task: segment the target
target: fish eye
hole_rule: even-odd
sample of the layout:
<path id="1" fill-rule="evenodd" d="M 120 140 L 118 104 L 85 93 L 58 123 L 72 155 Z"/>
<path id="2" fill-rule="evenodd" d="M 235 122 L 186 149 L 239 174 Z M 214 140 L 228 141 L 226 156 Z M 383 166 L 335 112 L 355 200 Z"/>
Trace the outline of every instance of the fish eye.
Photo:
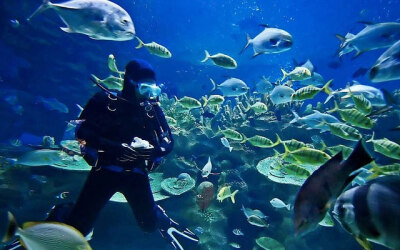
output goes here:
<path id="1" fill-rule="evenodd" d="M 130 22 L 126 19 L 122 19 L 121 22 L 123 25 L 126 25 Z"/>

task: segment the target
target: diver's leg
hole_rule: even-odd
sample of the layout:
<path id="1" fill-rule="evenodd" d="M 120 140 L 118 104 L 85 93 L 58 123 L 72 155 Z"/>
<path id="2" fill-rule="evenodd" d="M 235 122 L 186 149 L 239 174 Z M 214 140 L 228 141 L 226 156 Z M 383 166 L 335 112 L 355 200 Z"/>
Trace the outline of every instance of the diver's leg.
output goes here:
<path id="1" fill-rule="evenodd" d="M 163 209 L 155 204 L 147 174 L 133 173 L 129 173 L 124 176 L 124 181 L 120 191 L 124 194 L 132 209 L 139 225 L 145 232 L 152 232 L 157 229 L 160 231 L 161 235 L 177 249 L 184 249 L 187 245 L 187 249 L 196 249 L 198 241 L 198 237 L 188 229 L 183 227 L 168 217 Z"/>
<path id="2" fill-rule="evenodd" d="M 97 217 L 99 213 L 106 203 L 116 191 L 116 188 L 119 182 L 119 173 L 104 169 L 96 170 L 97 169 L 92 169 L 88 176 L 77 201 L 69 216 L 65 221 L 65 223 L 74 227 L 84 235 L 86 235 L 90 233 Z"/>

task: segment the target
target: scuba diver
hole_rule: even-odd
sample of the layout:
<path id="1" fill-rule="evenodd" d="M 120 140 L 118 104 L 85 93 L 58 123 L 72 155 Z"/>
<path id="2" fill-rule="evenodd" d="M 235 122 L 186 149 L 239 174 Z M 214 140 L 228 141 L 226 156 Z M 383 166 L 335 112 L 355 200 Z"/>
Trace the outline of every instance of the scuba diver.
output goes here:
<path id="1" fill-rule="evenodd" d="M 69 203 L 57 205 L 50 211 L 47 221 L 58 221 L 73 226 L 88 238 L 92 232 L 95 221 L 99 213 L 109 199 L 117 192 L 121 192 L 126 198 L 141 229 L 147 232 L 152 232 L 158 229 L 163 237 L 177 249 L 195 249 L 198 245 L 199 238 L 188 229 L 183 227 L 168 217 L 163 209 L 155 203 L 150 186 L 149 178 L 147 172 L 153 170 L 160 164 L 162 157 L 171 152 L 174 143 L 170 129 L 158 102 L 158 97 L 161 93 L 161 89 L 156 85 L 155 73 L 151 65 L 143 60 L 137 59 L 128 63 L 125 70 L 123 90 L 119 93 L 110 92 L 103 86 L 99 85 L 103 90 L 94 95 L 86 105 L 78 119 L 78 124 L 76 128 L 76 137 L 81 146 L 81 151 L 85 159 L 92 168 L 83 187 L 79 197 L 75 204 Z M 147 147 L 135 147 L 138 141 L 143 142 L 142 140 L 148 141 Z M 16 249 L 11 246 L 5 249 Z"/>

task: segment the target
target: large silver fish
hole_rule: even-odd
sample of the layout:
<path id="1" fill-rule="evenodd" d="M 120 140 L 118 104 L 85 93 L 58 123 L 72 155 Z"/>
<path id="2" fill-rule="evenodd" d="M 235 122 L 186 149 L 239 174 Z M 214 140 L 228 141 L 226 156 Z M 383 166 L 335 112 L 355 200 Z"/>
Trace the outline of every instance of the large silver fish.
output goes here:
<path id="1" fill-rule="evenodd" d="M 347 185 L 353 180 L 355 176 L 349 177 L 351 173 L 359 169 L 373 160 L 365 149 L 361 141 L 359 141 L 350 156 L 346 160 L 342 162 L 342 152 L 340 152 L 333 157 L 316 170 L 305 182 L 300 189 L 296 197 L 294 205 L 294 227 L 296 235 L 302 234 L 302 235 L 313 230 L 324 218 L 331 206 L 333 202 L 342 192 Z"/>
<path id="2" fill-rule="evenodd" d="M 249 88 L 248 87 L 245 82 L 237 78 L 231 78 L 227 80 L 225 80 L 222 84 L 218 85 L 216 84 L 214 80 L 210 78 L 211 81 L 213 85 L 213 87 L 211 91 L 212 92 L 218 89 L 222 92 L 225 97 L 233 97 L 240 96 L 246 94 Z"/>
<path id="3" fill-rule="evenodd" d="M 135 36 L 135 30 L 133 22 L 129 14 L 120 6 L 108 0 L 72 0 L 62 3 L 51 3 L 50 0 L 43 0 L 43 4 L 27 19 L 28 21 L 37 14 L 48 9 L 54 9 L 60 17 L 67 27 L 61 27 L 62 30 L 68 33 L 78 33 L 88 35 L 90 38 L 98 40 L 103 40 L 124 41 L 133 39 Z"/>
<path id="4" fill-rule="evenodd" d="M 242 50 L 241 53 L 251 44 L 253 47 L 254 53 L 253 58 L 261 54 L 280 53 L 291 49 L 293 42 L 292 36 L 288 32 L 284 30 L 275 28 L 271 28 L 266 25 L 260 25 L 266 28 L 262 32 L 252 39 L 247 34 L 247 43 Z"/>
<path id="5" fill-rule="evenodd" d="M 275 87 L 270 94 L 270 98 L 273 104 L 275 105 L 287 103 L 292 101 L 292 95 L 295 91 L 291 88 L 287 86 L 281 85 L 279 85 Z"/>
<path id="6" fill-rule="evenodd" d="M 366 240 L 380 244 L 392 249 L 400 249 L 400 177 L 396 176 L 387 176 L 378 178 L 363 185 L 349 190 L 340 195 L 335 204 L 333 215 L 335 219 L 339 221 L 343 228 L 353 235 L 362 246 L 369 245 Z"/>
<path id="7" fill-rule="evenodd" d="M 400 39 L 400 23 L 392 22 L 386 22 L 388 23 L 367 24 L 367 26 L 356 35 L 349 33 L 344 37 L 336 35 L 342 42 L 340 46 L 339 53 L 340 57 L 354 50 L 358 51 L 357 52 L 355 58 L 364 52 L 381 48 L 386 48 L 391 46 Z"/>
<path id="8" fill-rule="evenodd" d="M 354 95 L 359 95 L 361 94 L 370 101 L 373 106 L 379 107 L 386 106 L 386 102 L 382 91 L 374 87 L 360 84 L 354 81 L 356 83 L 353 85 L 340 90 L 332 91 L 331 95 L 329 95 L 325 101 L 326 104 L 334 95 L 336 95 L 340 96 L 344 99 L 342 101 L 348 102 L 352 103 L 352 99 L 350 95 L 349 96 L 350 92 Z"/>
<path id="9" fill-rule="evenodd" d="M 395 80 L 400 80 L 400 40 L 397 42 L 387 50 L 380 56 L 375 64 L 371 69 L 369 73 L 369 77 L 372 82 L 381 82 Z"/>
<path id="10" fill-rule="evenodd" d="M 307 127 L 307 129 L 318 129 L 322 131 L 322 132 L 329 131 L 329 127 L 326 123 L 340 123 L 340 121 L 335 117 L 329 114 L 322 113 L 316 110 L 313 110 L 313 114 L 307 115 L 303 117 L 299 117 L 297 113 L 293 111 L 292 112 L 294 116 L 294 119 L 290 121 L 290 124 L 298 122 L 301 123 L 305 124 Z"/>

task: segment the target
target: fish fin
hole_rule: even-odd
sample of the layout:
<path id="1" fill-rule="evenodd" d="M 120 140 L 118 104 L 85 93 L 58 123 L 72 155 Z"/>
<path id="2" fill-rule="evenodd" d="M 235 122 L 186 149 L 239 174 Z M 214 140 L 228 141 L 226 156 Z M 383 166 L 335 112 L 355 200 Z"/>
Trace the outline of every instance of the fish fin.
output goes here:
<path id="1" fill-rule="evenodd" d="M 101 83 L 101 81 L 98 77 L 93 74 L 91 74 L 91 76 L 93 79 L 94 80 L 98 83 Z M 95 84 L 94 84 L 95 86 L 97 85 Z"/>
<path id="2" fill-rule="evenodd" d="M 233 147 L 231 145 L 229 148 L 229 152 L 232 152 Z"/>
<path id="3" fill-rule="evenodd" d="M 36 225 L 42 224 L 44 222 L 25 222 L 24 224 L 23 222 L 22 228 L 25 229 L 32 227 Z"/>
<path id="4" fill-rule="evenodd" d="M 206 106 L 208 102 L 208 99 L 207 98 L 203 96 L 201 99 L 202 99 L 204 103 L 203 102 L 203 107 L 207 107 Z M 204 112 L 204 111 L 203 110 L 203 112 Z"/>
<path id="5" fill-rule="evenodd" d="M 297 122 L 300 118 L 298 114 L 294 111 L 292 109 L 292 114 L 293 114 L 295 118 L 290 121 L 289 124 L 292 124 Z"/>
<path id="6" fill-rule="evenodd" d="M 138 49 L 142 47 L 143 47 L 144 43 L 143 42 L 140 38 L 136 36 L 136 40 L 137 39 L 139 43 L 135 48 Z"/>
<path id="7" fill-rule="evenodd" d="M 68 27 L 60 27 L 61 30 L 67 33 L 73 33 L 73 31 Z M 96 39 L 92 37 L 91 37 L 89 38 Z"/>
<path id="8" fill-rule="evenodd" d="M 215 91 L 217 87 L 217 85 L 213 79 L 211 77 L 210 80 L 213 85 L 213 87 L 211 91 L 209 92 L 211 93 Z"/>
<path id="9" fill-rule="evenodd" d="M 354 148 L 353 151 L 343 164 L 341 164 L 342 169 L 348 168 L 349 170 L 349 174 L 354 171 L 373 161 L 373 159 L 365 148 L 363 143 L 360 139 Z"/>
<path id="10" fill-rule="evenodd" d="M 239 53 L 240 54 L 242 54 L 247 48 L 251 43 L 252 39 L 250 38 L 249 34 L 246 34 L 247 43 L 246 44 Z"/>
<path id="11" fill-rule="evenodd" d="M 283 69 L 281 69 L 281 70 L 283 74 L 283 78 L 282 76 L 281 82 L 283 82 L 283 80 L 287 77 L 288 73 Z"/>
<path id="12" fill-rule="evenodd" d="M 230 197 L 233 204 L 235 203 L 235 196 L 238 192 L 240 190 L 235 190 L 231 195 Z"/>
<path id="13" fill-rule="evenodd" d="M 330 110 L 327 111 L 327 113 L 333 113 L 339 110 L 339 107 L 337 102 L 335 99 L 334 104 L 334 108 Z"/>
<path id="14" fill-rule="evenodd" d="M 289 212 L 291 209 L 291 204 L 287 204 L 286 207 Z"/>
<path id="15" fill-rule="evenodd" d="M 201 62 L 203 63 L 207 61 L 210 57 L 210 55 L 208 51 L 206 49 L 205 52 L 205 57 Z"/>
<path id="16" fill-rule="evenodd" d="M 372 247 L 371 243 L 364 238 L 362 238 L 359 236 L 355 236 L 356 241 L 357 241 L 364 250 L 371 250 L 372 248 Z"/>
<path id="17" fill-rule="evenodd" d="M 357 23 L 363 24 L 367 26 L 375 24 L 373 22 L 369 21 L 358 21 Z"/>
<path id="18" fill-rule="evenodd" d="M 364 53 L 364 51 L 357 51 L 356 55 L 351 59 L 354 60 L 360 56 L 360 55 Z"/>
<path id="19" fill-rule="evenodd" d="M 281 142 L 281 140 L 278 134 L 276 134 L 277 140 L 276 142 L 271 145 L 271 147 L 274 147 L 280 144 Z"/>
<path id="20" fill-rule="evenodd" d="M 332 83 L 333 79 L 329 80 L 322 88 L 322 89 L 325 93 L 329 95 L 333 93 L 332 92 L 329 88 L 330 84 Z"/>
<path id="21" fill-rule="evenodd" d="M 3 238 L 2 241 L 3 243 L 9 241 L 16 233 L 18 229 L 18 226 L 16 221 L 15 218 L 11 212 L 8 212 L 8 224 L 6 233 Z"/>
<path id="22" fill-rule="evenodd" d="M 385 89 L 382 88 L 381 90 L 383 94 L 383 96 L 387 104 L 387 106 L 395 105 L 399 104 L 397 102 L 391 93 Z"/>
<path id="23" fill-rule="evenodd" d="M 345 42 L 346 38 L 342 35 L 338 34 L 335 35 L 342 43 Z"/>
<path id="24" fill-rule="evenodd" d="M 40 13 L 52 7 L 52 2 L 51 4 L 50 0 L 43 0 L 43 2 L 30 16 L 26 19 L 28 23 L 34 16 L 35 16 Z"/>
<path id="25" fill-rule="evenodd" d="M 334 91 L 332 91 L 331 94 L 328 95 L 328 96 L 324 102 L 324 104 L 328 103 L 331 98 L 332 100 L 332 98 L 336 92 Z"/>
<path id="26" fill-rule="evenodd" d="M 264 53 L 258 52 L 256 53 L 252 56 L 252 60 L 253 59 L 258 56 Z"/>
<path id="27" fill-rule="evenodd" d="M 270 28 L 271 27 L 267 24 L 259 24 L 259 26 L 266 28 Z"/>
<path id="28" fill-rule="evenodd" d="M 373 130 L 371 138 L 366 141 L 366 143 L 373 142 L 375 134 L 375 133 Z"/>

